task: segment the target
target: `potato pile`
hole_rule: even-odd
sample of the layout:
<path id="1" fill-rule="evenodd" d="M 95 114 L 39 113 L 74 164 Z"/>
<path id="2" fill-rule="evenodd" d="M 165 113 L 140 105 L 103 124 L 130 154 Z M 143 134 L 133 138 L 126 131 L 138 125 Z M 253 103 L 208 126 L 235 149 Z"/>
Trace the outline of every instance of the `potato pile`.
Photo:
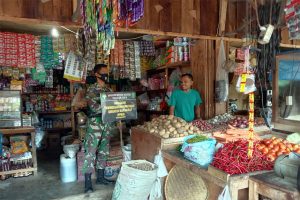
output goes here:
<path id="1" fill-rule="evenodd" d="M 194 126 L 190 123 L 188 123 L 182 119 L 174 116 L 169 115 L 161 115 L 160 117 L 156 118 L 149 122 L 147 122 L 143 125 L 138 127 L 150 132 L 152 134 L 158 135 L 165 139 L 168 138 L 173 138 L 182 137 L 193 134 L 202 134 L 202 131 L 198 128 Z"/>

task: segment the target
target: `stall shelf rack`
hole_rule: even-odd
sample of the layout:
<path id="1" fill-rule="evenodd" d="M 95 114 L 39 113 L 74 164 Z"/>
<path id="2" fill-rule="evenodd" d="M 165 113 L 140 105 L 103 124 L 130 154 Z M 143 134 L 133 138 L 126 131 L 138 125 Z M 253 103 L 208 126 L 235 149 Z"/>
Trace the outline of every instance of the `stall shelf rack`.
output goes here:
<path id="1" fill-rule="evenodd" d="M 19 169 L 18 170 L 2 171 L 0 172 L 0 176 L 3 176 L 12 174 L 16 174 L 26 172 L 33 172 L 33 175 L 36 176 L 37 174 L 37 159 L 35 141 L 35 129 L 32 127 L 28 128 L 16 128 L 4 129 L 0 129 L 0 132 L 5 136 L 10 136 L 24 134 L 30 134 L 31 136 L 31 142 L 32 146 L 31 149 L 32 157 L 33 167 L 29 168 Z"/>

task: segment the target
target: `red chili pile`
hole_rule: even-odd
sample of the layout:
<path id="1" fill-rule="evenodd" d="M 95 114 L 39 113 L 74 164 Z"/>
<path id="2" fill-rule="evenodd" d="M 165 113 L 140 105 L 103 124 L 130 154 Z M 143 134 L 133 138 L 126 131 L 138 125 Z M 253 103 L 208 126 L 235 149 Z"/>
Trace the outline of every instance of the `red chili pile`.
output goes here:
<path id="1" fill-rule="evenodd" d="M 237 141 L 225 143 L 223 147 L 218 150 L 215 154 L 214 159 L 211 165 L 231 175 L 236 174 L 240 174 L 264 170 L 272 170 L 273 168 L 274 162 L 271 161 L 256 148 L 254 148 L 253 157 L 249 159 L 247 154 L 248 150 L 248 140 L 237 140 Z M 257 142 L 254 142 L 254 147 L 256 147 Z"/>

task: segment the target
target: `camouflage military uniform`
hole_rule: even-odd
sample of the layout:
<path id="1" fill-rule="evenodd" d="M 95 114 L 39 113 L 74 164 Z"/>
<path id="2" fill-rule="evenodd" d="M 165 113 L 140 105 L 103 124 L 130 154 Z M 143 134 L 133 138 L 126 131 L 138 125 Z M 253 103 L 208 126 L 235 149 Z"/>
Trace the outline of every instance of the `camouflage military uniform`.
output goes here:
<path id="1" fill-rule="evenodd" d="M 111 125 L 102 122 L 101 111 L 100 92 L 110 92 L 111 90 L 106 87 L 101 89 L 97 82 L 88 88 L 87 93 L 87 97 L 90 114 L 88 121 L 88 125 L 87 132 L 85 136 L 84 144 L 85 152 L 85 158 L 83 168 L 83 173 L 92 173 L 94 168 L 95 163 L 96 161 L 96 169 L 104 169 L 106 165 L 106 162 L 109 151 L 110 129 Z"/>

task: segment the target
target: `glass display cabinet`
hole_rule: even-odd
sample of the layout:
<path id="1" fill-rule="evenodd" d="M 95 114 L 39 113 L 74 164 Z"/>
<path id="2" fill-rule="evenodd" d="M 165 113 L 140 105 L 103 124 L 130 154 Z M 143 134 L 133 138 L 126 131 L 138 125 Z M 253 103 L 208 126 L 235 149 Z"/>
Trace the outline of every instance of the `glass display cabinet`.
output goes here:
<path id="1" fill-rule="evenodd" d="M 1 90 L 0 93 L 0 128 L 22 127 L 22 110 L 21 99 L 21 95 L 20 91 L 14 91 L 10 90 L 6 91 L 7 90 Z"/>
<path id="2" fill-rule="evenodd" d="M 284 54 L 276 56 L 276 67 L 273 74 L 273 121 L 275 129 L 284 130 L 294 132 L 300 132 L 300 69 L 300 52 L 294 52 L 292 53 Z"/>

